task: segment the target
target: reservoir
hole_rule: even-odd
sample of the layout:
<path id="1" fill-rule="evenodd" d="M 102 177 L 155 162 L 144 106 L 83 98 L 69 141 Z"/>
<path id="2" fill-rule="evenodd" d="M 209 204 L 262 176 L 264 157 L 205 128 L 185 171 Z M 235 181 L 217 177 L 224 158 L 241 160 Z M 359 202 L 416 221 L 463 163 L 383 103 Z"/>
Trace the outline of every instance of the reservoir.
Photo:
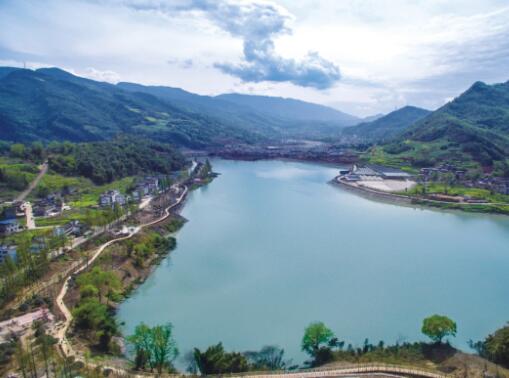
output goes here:
<path id="1" fill-rule="evenodd" d="M 358 196 L 327 183 L 338 173 L 334 167 L 315 164 L 275 161 L 249 162 L 214 160 L 213 169 L 222 174 L 210 184 L 191 193 L 181 214 L 189 220 L 177 234 L 177 247 L 119 309 L 118 318 L 124 322 L 123 333 L 128 336 L 141 321 L 151 325 L 172 322 L 181 357 L 194 347 L 205 348 L 221 341 L 227 350 L 243 351 L 258 350 L 265 345 L 277 345 L 285 349 L 285 355 L 296 363 L 304 362 L 305 356 L 300 350 L 300 342 L 305 327 L 312 321 L 322 321 L 333 330 L 338 338 L 354 345 L 361 345 L 366 337 L 374 344 L 381 340 L 386 343 L 425 340 L 420 331 L 422 319 L 435 313 L 447 315 L 457 322 L 458 332 L 451 344 L 466 350 L 468 339 L 479 340 L 509 321 L 509 217 L 441 211 L 379 203 Z M 186 365 L 181 359 L 176 365 L 182 369 Z"/>

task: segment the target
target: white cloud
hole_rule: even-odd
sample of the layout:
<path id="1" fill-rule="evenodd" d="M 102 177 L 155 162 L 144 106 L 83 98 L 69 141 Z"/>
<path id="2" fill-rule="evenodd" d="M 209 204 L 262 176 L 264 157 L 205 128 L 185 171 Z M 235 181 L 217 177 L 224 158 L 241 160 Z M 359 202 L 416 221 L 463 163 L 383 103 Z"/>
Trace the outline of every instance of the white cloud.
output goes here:
<path id="1" fill-rule="evenodd" d="M 448 98 L 456 96 L 476 80 L 492 82 L 507 80 L 509 61 L 509 9 L 506 1 L 444 0 L 314 0 L 244 1 L 222 0 L 220 4 L 229 4 L 228 12 L 217 10 L 209 0 L 184 0 L 163 2 L 156 0 L 65 1 L 3 0 L 0 4 L 0 59 L 4 61 L 25 62 L 39 66 L 56 65 L 93 78 L 114 82 L 118 80 L 175 86 L 205 94 L 235 91 L 295 97 L 310 101 L 339 105 L 344 110 L 363 115 L 393 110 L 395 106 L 410 104 L 431 108 L 439 106 Z M 341 67 L 342 81 L 325 91 L 301 86 L 307 78 L 297 67 L 316 67 L 320 74 L 326 66 Z M 255 22 L 242 13 L 247 4 L 257 10 L 271 8 L 270 16 L 262 22 Z M 244 79 L 248 73 L 259 83 L 244 82 L 215 68 L 218 62 L 225 64 L 222 68 Z M 319 59 L 302 61 L 311 50 Z M 256 49 L 246 49 L 254 40 Z M 279 79 L 267 84 L 263 79 Z M 248 61 L 254 53 L 256 60 Z"/>

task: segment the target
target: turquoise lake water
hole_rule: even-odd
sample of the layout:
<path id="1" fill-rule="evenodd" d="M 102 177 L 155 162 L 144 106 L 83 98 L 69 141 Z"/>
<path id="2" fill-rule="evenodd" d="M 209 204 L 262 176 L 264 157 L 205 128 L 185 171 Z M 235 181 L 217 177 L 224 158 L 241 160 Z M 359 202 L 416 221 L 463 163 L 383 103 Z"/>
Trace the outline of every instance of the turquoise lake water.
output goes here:
<path id="1" fill-rule="evenodd" d="M 208 186 L 197 190 L 190 195 L 182 213 L 189 221 L 177 235 L 178 247 L 131 297 L 120 306 L 118 318 L 125 322 L 124 333 L 129 334 L 140 321 L 151 325 L 172 321 L 181 355 L 196 347 L 203 348 L 221 341 L 227 350 L 256 350 L 267 344 L 280 345 L 295 362 L 302 362 L 306 356 L 300 351 L 300 341 L 306 324 L 318 320 L 325 322 L 346 343 L 361 344 L 367 336 L 372 342 L 416 341 L 425 339 L 420 333 L 422 318 L 435 313 L 446 314 L 458 323 L 458 334 L 452 344 L 465 349 L 468 340 L 481 338 L 509 321 L 509 217 L 444 212 L 379 203 L 362 198 L 326 183 L 336 175 L 337 169 L 329 166 L 279 161 L 242 162 L 217 160 L 212 165 L 221 175 Z"/>

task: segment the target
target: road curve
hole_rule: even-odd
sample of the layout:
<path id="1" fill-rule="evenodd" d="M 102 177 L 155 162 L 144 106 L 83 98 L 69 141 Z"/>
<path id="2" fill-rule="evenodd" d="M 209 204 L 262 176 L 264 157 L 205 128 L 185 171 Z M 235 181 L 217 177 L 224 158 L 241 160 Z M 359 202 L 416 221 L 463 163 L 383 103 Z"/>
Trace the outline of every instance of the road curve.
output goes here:
<path id="1" fill-rule="evenodd" d="M 166 219 L 171 214 L 171 210 L 180 204 L 188 193 L 188 188 L 184 185 L 184 190 L 175 203 L 167 207 L 164 214 L 159 218 L 153 221 L 135 227 L 128 235 L 111 240 L 101 245 L 89 260 L 80 266 L 75 270 L 69 273 L 56 299 L 56 303 L 65 318 L 66 321 L 58 323 L 57 327 L 50 333 L 58 340 L 58 344 L 63 355 L 67 357 L 73 356 L 77 359 L 81 359 L 73 349 L 66 336 L 67 331 L 71 325 L 72 319 L 72 314 L 65 304 L 64 299 L 69 287 L 69 283 L 73 275 L 81 272 L 94 262 L 107 247 L 117 242 L 131 238 L 141 230 L 146 227 L 148 227 L 158 223 Z M 119 369 L 111 367 L 110 369 L 117 371 Z M 89 365 L 96 366 L 95 364 L 88 363 Z"/>

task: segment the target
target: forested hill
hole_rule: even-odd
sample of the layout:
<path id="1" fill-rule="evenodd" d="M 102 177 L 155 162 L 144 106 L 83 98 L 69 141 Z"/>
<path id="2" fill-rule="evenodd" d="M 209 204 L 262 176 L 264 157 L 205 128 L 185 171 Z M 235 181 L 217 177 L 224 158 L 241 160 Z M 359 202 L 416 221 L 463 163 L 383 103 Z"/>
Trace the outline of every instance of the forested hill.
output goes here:
<path id="1" fill-rule="evenodd" d="M 189 112 L 196 114 L 205 114 L 223 124 L 231 125 L 269 137 L 302 137 L 315 138 L 336 136 L 343 127 L 359 123 L 360 119 L 332 108 L 316 104 L 293 99 L 275 97 L 238 94 L 225 94 L 214 97 L 197 95 L 178 88 L 159 86 L 146 86 L 130 83 L 119 83 L 118 86 L 123 89 L 135 92 L 141 92 L 150 94 L 170 102 Z"/>
<path id="2" fill-rule="evenodd" d="M 145 93 L 125 91 L 114 85 L 81 78 L 56 68 L 33 70 L 3 67 L 0 71 L 0 139 L 17 142 L 67 140 L 75 142 L 104 140 L 109 139 L 120 133 L 127 134 L 135 134 L 190 147 L 196 147 L 224 143 L 228 141 L 256 141 L 259 137 L 254 133 L 221 123 L 204 115 L 187 112 L 158 97 Z"/>
<path id="3" fill-rule="evenodd" d="M 346 128 L 343 131 L 343 135 L 357 139 L 361 141 L 380 142 L 387 141 L 404 131 L 414 124 L 417 121 L 432 113 L 428 110 L 412 106 L 406 106 L 370 122 L 365 122 L 358 125 Z"/>
<path id="4" fill-rule="evenodd" d="M 339 126 L 350 126 L 358 123 L 362 120 L 356 117 L 326 106 L 289 98 L 240 94 L 232 93 L 216 96 L 215 98 L 242 106 L 274 118 L 284 120 L 300 122 L 310 122 L 310 121 L 335 123 Z"/>
<path id="5" fill-rule="evenodd" d="M 392 143 L 385 147 L 385 151 L 392 152 L 405 160 L 416 161 L 426 165 L 442 161 L 454 161 L 460 164 L 475 164 L 487 167 L 492 166 L 495 161 L 505 162 L 509 156 L 509 82 L 493 85 L 477 82 L 465 92 L 455 99 L 416 123 Z"/>
<path id="6" fill-rule="evenodd" d="M 249 143 L 292 137 L 318 138 L 336 136 L 340 127 L 357 122 L 356 118 L 327 107 L 294 100 L 264 97 L 264 102 L 278 105 L 261 107 L 241 104 L 236 95 L 228 95 L 224 98 L 197 95 L 177 88 L 161 87 L 149 87 L 131 83 L 109 84 L 79 77 L 57 68 L 48 68 L 33 70 L 5 67 L 0 67 L 0 140 L 16 142 L 67 140 L 74 142 L 105 140 L 110 139 L 119 134 L 133 134 L 179 145 L 194 148 L 242 142 Z M 258 96 L 245 96 L 253 101 L 259 101 Z"/>
<path id="7" fill-rule="evenodd" d="M 176 149 L 169 145 L 149 140 L 125 136 L 121 136 L 112 140 L 106 141 L 74 144 L 66 142 L 62 143 L 51 142 L 47 148 L 48 159 L 50 168 L 56 172 L 68 176 L 80 176 L 88 178 L 97 184 L 104 184 L 128 176 L 154 173 L 169 174 L 185 167 L 185 159 Z"/>

